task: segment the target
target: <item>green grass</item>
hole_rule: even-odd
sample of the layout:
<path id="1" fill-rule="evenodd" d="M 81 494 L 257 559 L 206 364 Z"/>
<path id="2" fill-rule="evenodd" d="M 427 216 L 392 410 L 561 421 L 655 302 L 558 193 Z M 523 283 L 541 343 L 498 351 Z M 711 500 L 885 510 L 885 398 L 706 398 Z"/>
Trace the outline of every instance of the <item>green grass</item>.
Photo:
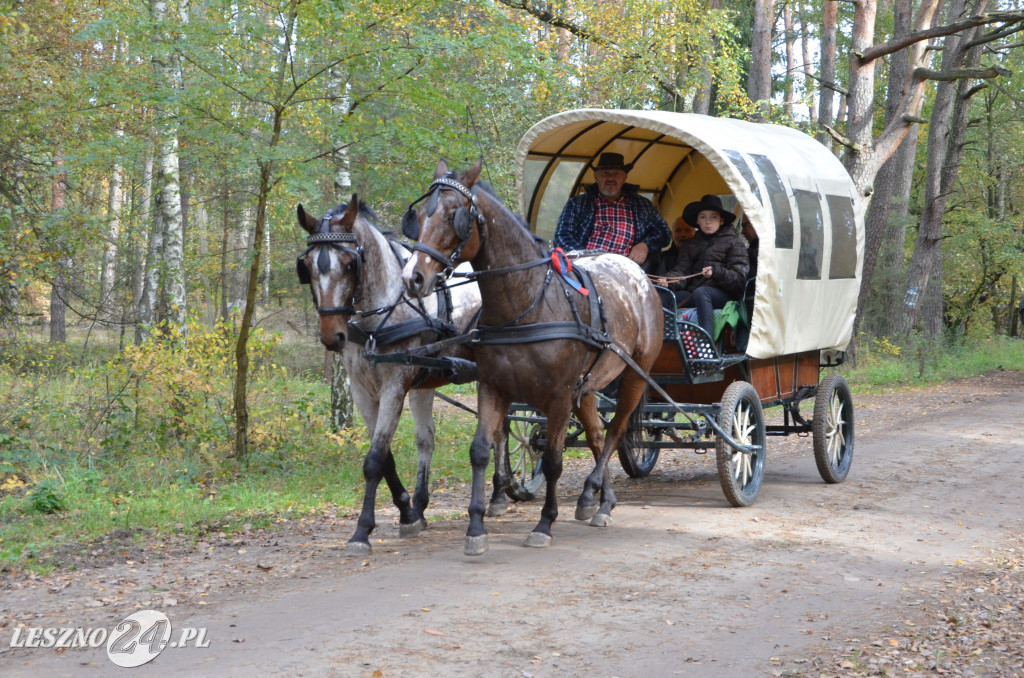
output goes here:
<path id="1" fill-rule="evenodd" d="M 55 351 L 42 337 L 22 336 L 13 344 L 0 337 L 0 390 L 11 394 L 0 406 L 0 570 L 31 569 L 44 572 L 68 562 L 61 556 L 90 548 L 125 530 L 143 546 L 172 538 L 197 539 L 213 529 L 226 532 L 319 513 L 343 513 L 357 509 L 363 493 L 362 462 L 369 441 L 358 420 L 350 431 L 335 434 L 329 432 L 329 388 L 322 380 L 324 353 L 314 341 L 293 339 L 267 344 L 254 362 L 250 398 L 252 453 L 242 462 L 228 458 L 232 440 L 229 350 L 201 335 L 194 338 L 200 349 L 137 355 L 134 363 L 117 359 L 117 335 L 94 333 L 87 348 L 81 335 L 71 339 L 67 346 Z M 839 368 L 855 389 L 866 391 L 924 385 L 1001 369 L 1024 370 L 1024 341 L 1002 338 L 960 346 L 898 347 L 886 341 L 863 342 L 856 367 Z M 438 406 L 432 476 L 435 485 L 469 481 L 468 448 L 476 427 L 473 414 Z M 399 472 L 408 489 L 414 483 L 417 464 L 413 420 L 405 413 L 392 443 Z M 444 387 L 447 395 L 474 395 L 475 384 Z M 392 502 L 384 482 L 378 492 L 378 505 Z M 589 457 L 589 449 L 573 449 L 569 456 Z M 163 373 L 150 368 L 172 363 Z"/>
<path id="2" fill-rule="evenodd" d="M 899 347 L 887 341 L 866 341 L 861 339 L 856 366 L 844 366 L 839 369 L 854 389 L 862 391 L 893 390 L 905 387 L 924 386 L 950 380 L 981 375 L 994 370 L 1024 371 L 1024 341 L 1003 336 L 954 346 L 918 343 L 918 346 Z"/>

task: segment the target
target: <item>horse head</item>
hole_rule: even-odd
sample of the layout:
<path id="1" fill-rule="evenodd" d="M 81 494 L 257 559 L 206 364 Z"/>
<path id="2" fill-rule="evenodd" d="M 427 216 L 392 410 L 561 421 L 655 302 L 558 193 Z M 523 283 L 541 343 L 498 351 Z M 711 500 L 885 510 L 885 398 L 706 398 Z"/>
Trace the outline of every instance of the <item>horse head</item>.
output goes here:
<path id="1" fill-rule="evenodd" d="M 477 208 L 474 188 L 478 183 L 483 161 L 479 161 L 461 175 L 450 171 L 446 162 L 442 159 L 436 166 L 434 180 L 426 193 L 410 206 L 403 220 L 403 235 L 419 242 L 413 246 L 413 253 L 403 270 L 402 276 L 408 295 L 421 298 L 431 294 L 438 279 L 447 275 L 461 262 L 473 260 L 480 251 L 484 236 L 484 221 Z"/>
<path id="2" fill-rule="evenodd" d="M 362 266 L 365 256 L 356 234 L 356 223 L 363 218 L 357 196 L 353 195 L 350 203 L 340 205 L 328 212 L 319 220 L 306 213 L 301 203 L 297 208 L 298 223 L 309 235 L 307 239 L 308 248 L 296 261 L 300 283 L 309 285 L 319 317 L 321 341 L 328 350 L 340 351 L 347 340 L 348 321 L 355 312 L 355 303 L 360 295 L 363 273 Z"/>

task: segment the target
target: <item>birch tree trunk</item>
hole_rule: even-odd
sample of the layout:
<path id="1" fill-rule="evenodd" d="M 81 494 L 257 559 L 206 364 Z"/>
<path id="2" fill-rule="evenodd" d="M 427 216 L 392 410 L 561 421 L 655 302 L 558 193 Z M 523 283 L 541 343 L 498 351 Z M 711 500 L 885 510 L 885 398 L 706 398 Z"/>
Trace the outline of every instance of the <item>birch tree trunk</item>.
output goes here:
<path id="1" fill-rule="evenodd" d="M 328 352 L 331 363 L 330 377 L 331 389 L 331 419 L 334 430 L 342 430 L 348 428 L 354 420 L 354 408 L 350 381 L 339 352 Z M 332 189 L 333 196 L 328 196 L 328 205 L 332 206 L 339 199 L 350 199 L 352 192 L 352 184 L 350 170 L 350 157 L 344 139 L 336 136 L 331 141 L 333 147 L 339 150 L 332 157 L 333 173 L 328 182 Z M 331 71 L 329 87 L 334 99 L 332 105 L 335 120 L 342 120 L 348 117 L 350 105 L 350 86 L 345 73 L 339 69 Z"/>
<path id="2" fill-rule="evenodd" d="M 151 226 L 149 231 L 143 287 L 140 298 L 135 340 L 137 344 L 145 341 L 158 321 L 158 306 L 164 266 L 164 228 L 162 203 L 162 193 L 158 191 L 152 192 Z M 161 181 L 159 167 L 154 167 L 150 181 L 158 187 Z"/>
<path id="3" fill-rule="evenodd" d="M 146 238 L 138 237 L 136 241 L 136 258 L 137 264 L 133 272 L 132 287 L 132 308 L 134 317 L 138 325 L 146 273 L 149 231 L 145 226 L 152 223 L 152 207 L 153 173 L 154 168 L 152 153 L 147 152 L 143 162 L 143 178 L 139 220 L 140 228 L 140 233 L 145 232 Z"/>
<path id="4" fill-rule="evenodd" d="M 162 277 L 168 305 L 168 321 L 180 327 L 184 327 L 187 310 L 184 265 L 184 227 L 181 197 L 177 111 L 173 108 L 163 111 L 164 123 L 159 131 L 158 163 L 160 168 L 160 204 L 164 238 L 163 246 L 164 272 Z M 181 61 L 174 53 L 167 30 L 168 13 L 166 0 L 152 0 L 152 13 L 164 43 L 162 53 L 154 56 L 154 65 L 158 81 L 170 92 L 181 88 Z M 181 10 L 182 26 L 188 23 L 187 4 L 183 4 Z"/>
<path id="5" fill-rule="evenodd" d="M 113 316 L 112 295 L 115 282 L 117 261 L 121 226 L 121 216 L 123 200 L 123 169 L 119 163 L 115 162 L 109 179 L 108 208 L 107 213 L 108 223 L 103 252 L 101 270 L 101 286 L 100 317 L 108 320 Z M 123 130 L 117 129 L 117 136 L 123 136 Z"/>

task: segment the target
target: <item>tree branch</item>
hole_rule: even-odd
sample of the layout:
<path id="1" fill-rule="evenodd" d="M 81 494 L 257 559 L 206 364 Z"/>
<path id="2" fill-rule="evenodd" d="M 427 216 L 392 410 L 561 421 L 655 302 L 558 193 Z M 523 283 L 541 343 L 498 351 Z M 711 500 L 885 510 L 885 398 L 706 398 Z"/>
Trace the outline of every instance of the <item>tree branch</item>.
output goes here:
<path id="1" fill-rule="evenodd" d="M 553 14 L 546 3 L 542 4 L 536 3 L 532 0 L 497 0 L 502 4 L 510 8 L 524 11 L 544 23 L 554 27 L 563 29 L 580 38 L 620 52 L 626 59 L 644 64 L 659 86 L 666 94 L 676 99 L 684 99 L 684 94 L 671 81 L 660 74 L 648 63 L 642 54 L 628 51 L 617 43 L 588 29 L 585 26 Z"/>
<path id="2" fill-rule="evenodd" d="M 837 143 L 850 149 L 855 152 L 861 152 L 863 149 L 861 145 L 857 144 L 828 125 L 821 125 L 825 130 Z"/>
<path id="3" fill-rule="evenodd" d="M 823 87 L 844 95 L 848 95 L 848 90 L 834 82 L 826 81 L 812 73 L 804 72 L 804 75 L 817 82 Z"/>
<path id="4" fill-rule="evenodd" d="M 921 41 L 953 34 L 974 27 L 996 23 L 1013 23 L 1024 21 L 1024 11 L 1003 11 L 982 14 L 969 17 L 965 20 L 942 26 L 916 31 L 894 40 L 871 47 L 856 55 L 863 65 L 879 58 L 898 51 Z"/>
<path id="5" fill-rule="evenodd" d="M 931 69 L 918 68 L 914 70 L 914 76 L 921 79 L 941 81 L 952 81 L 964 79 L 989 79 L 1004 76 L 1012 75 L 1012 73 L 1006 69 L 999 66 L 991 66 L 993 67 L 954 69 L 947 71 L 939 71 Z"/>
<path id="6" fill-rule="evenodd" d="M 1012 35 L 1024 30 L 1024 26 L 1017 22 L 1015 22 L 1003 27 L 985 34 L 972 40 L 963 47 L 965 50 L 977 45 L 984 44 Z"/>

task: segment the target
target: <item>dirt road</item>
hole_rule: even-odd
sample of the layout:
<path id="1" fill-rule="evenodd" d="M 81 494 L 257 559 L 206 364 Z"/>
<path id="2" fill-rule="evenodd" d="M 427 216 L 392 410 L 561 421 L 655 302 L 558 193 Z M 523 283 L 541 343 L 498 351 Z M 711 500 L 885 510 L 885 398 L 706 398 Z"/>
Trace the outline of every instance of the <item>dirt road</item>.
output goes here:
<path id="1" fill-rule="evenodd" d="M 0 617 L 0 673 L 4 676 L 266 676 L 678 676 L 841 675 L 860 671 L 858 648 L 902 643 L 894 629 L 928 625 L 960 582 L 968 582 L 1003 553 L 1021 553 L 1024 497 L 1024 373 L 1003 372 L 919 391 L 855 397 L 857 416 L 854 466 L 845 484 L 829 486 L 819 480 L 809 439 L 770 439 L 765 485 L 754 507 L 730 509 L 718 484 L 712 456 L 667 452 L 649 478 L 634 482 L 617 471 L 618 506 L 610 529 L 592 528 L 571 518 L 583 467 L 570 469 L 551 548 L 540 551 L 519 546 L 537 519 L 540 504 L 525 505 L 488 522 L 491 548 L 482 558 L 463 557 L 465 491 L 435 495 L 444 517 L 415 540 L 399 541 L 392 516 L 380 521 L 371 558 L 347 561 L 340 552 L 354 525 L 350 517 L 325 515 L 236 538 L 211 534 L 207 541 L 166 556 L 128 550 L 113 564 L 33 579 L 18 576 L 4 580 Z M 132 670 L 114 667 L 103 649 L 8 648 L 15 627 L 106 627 L 141 609 L 156 609 L 169 616 L 175 640 L 183 627 L 205 628 L 210 647 L 167 648 L 151 662 Z M 959 662 L 909 647 L 889 659 L 888 675 L 932 665 L 956 673 Z M 1014 675 L 1013 659 L 988 675 Z"/>

